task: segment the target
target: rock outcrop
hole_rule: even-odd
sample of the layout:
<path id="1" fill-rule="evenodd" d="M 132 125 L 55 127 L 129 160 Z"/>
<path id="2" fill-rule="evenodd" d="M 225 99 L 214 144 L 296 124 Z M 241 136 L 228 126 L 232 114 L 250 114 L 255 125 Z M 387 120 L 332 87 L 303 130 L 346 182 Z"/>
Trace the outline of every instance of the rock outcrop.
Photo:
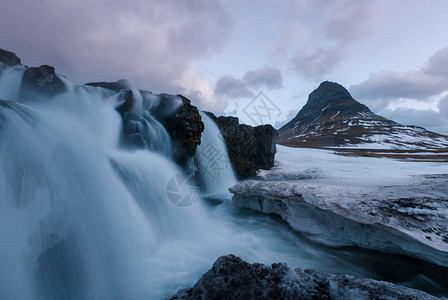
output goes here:
<path id="1" fill-rule="evenodd" d="M 178 95 L 182 101 L 180 106 L 173 115 L 171 114 L 164 118 L 165 117 L 160 116 L 161 122 L 172 138 L 173 144 L 173 157 L 176 162 L 185 167 L 189 161 L 193 158 L 197 147 L 201 142 L 201 135 L 204 130 L 204 126 L 202 119 L 196 106 L 191 105 L 191 101 L 184 96 Z"/>
<path id="2" fill-rule="evenodd" d="M 46 65 L 43 65 L 39 67 L 30 67 L 24 66 L 25 70 L 23 74 L 20 91 L 20 98 L 27 100 L 37 97 L 51 97 L 66 91 L 66 87 L 62 80 L 56 73 L 54 67 Z M 22 65 L 21 60 L 15 53 L 2 49 L 0 49 L 0 67 L 4 66 L 9 67 L 20 66 Z"/>
<path id="3" fill-rule="evenodd" d="M 0 48 L 0 63 L 10 67 L 13 66 L 21 65 L 21 59 L 18 57 L 17 57 L 15 53 L 5 50 Z"/>
<path id="4" fill-rule="evenodd" d="M 315 90 L 310 94 L 307 102 L 299 112 L 296 117 L 279 129 L 279 136 L 278 143 L 283 145 L 297 147 L 330 147 L 347 146 L 356 147 L 362 145 L 363 148 L 402 149 L 435 149 L 448 147 L 448 136 L 441 135 L 416 126 L 405 126 L 373 113 L 368 107 L 356 101 L 344 87 L 337 83 L 325 81 Z"/>
<path id="5" fill-rule="evenodd" d="M 128 126 L 128 123 L 142 122 L 140 127 L 145 127 L 147 123 L 152 118 L 156 119 L 165 128 L 172 140 L 172 153 L 174 161 L 184 168 L 188 168 L 193 159 L 197 147 L 201 141 L 201 136 L 204 129 L 204 124 L 197 108 L 191 104 L 190 100 L 182 95 L 154 94 L 148 91 L 140 90 L 130 90 L 129 83 L 125 80 L 120 80 L 116 82 L 98 82 L 88 83 L 85 85 L 104 88 L 116 92 L 122 93 L 123 102 L 116 109 L 121 114 L 124 123 L 125 137 L 132 135 L 132 143 L 137 146 L 142 147 L 151 144 L 151 141 L 147 140 L 140 134 L 131 130 L 131 127 L 136 129 L 140 126 Z M 144 116 L 136 116 L 131 112 L 134 99 L 133 92 L 140 93 L 137 96 L 141 98 L 141 104 Z"/>
<path id="6" fill-rule="evenodd" d="M 213 114 L 209 112 L 207 114 L 213 119 L 220 129 L 222 136 L 227 146 L 230 160 L 237 175 L 241 179 L 256 176 L 258 169 L 269 169 L 273 167 L 276 150 L 276 144 L 278 133 L 271 125 L 262 125 L 255 127 L 243 124 L 239 124 L 238 118 L 234 117 L 217 117 Z"/>
<path id="7" fill-rule="evenodd" d="M 129 84 L 126 79 L 122 79 L 115 82 L 95 82 L 87 83 L 84 85 L 90 86 L 99 87 L 115 91 L 115 92 L 119 92 L 120 90 L 124 90 L 129 89 Z"/>
<path id="8" fill-rule="evenodd" d="M 230 299 L 234 300 L 259 299 L 350 299 L 365 300 L 376 299 L 439 299 L 424 292 L 386 282 L 356 277 L 348 275 L 333 275 L 310 269 L 304 270 L 279 263 L 268 266 L 256 263 L 250 264 L 233 255 L 221 256 L 214 264 L 213 267 L 200 278 L 192 288 L 179 290 L 176 294 L 169 299 Z"/>
<path id="9" fill-rule="evenodd" d="M 23 75 L 21 91 L 21 98 L 27 99 L 31 99 L 36 96 L 51 97 L 66 91 L 66 87 L 62 80 L 58 77 L 53 66 L 43 65 L 39 67 L 31 67 L 26 69 Z"/>

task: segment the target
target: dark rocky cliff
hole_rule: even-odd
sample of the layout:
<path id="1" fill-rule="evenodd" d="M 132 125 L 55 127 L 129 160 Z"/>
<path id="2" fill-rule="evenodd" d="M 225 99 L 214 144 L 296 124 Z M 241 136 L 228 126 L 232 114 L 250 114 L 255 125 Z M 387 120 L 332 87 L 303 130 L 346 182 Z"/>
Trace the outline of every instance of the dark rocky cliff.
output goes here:
<path id="1" fill-rule="evenodd" d="M 201 142 L 201 135 L 204 130 L 204 126 L 202 119 L 196 106 L 191 105 L 191 101 L 184 96 L 178 95 L 182 102 L 181 106 L 178 109 L 175 114 L 170 115 L 165 118 L 160 116 L 163 125 L 170 135 L 173 141 L 173 153 L 174 159 L 181 165 L 185 167 L 189 159 L 194 156 L 197 147 Z"/>
<path id="2" fill-rule="evenodd" d="M 255 176 L 258 169 L 269 169 L 273 167 L 276 150 L 276 144 L 278 133 L 271 125 L 262 125 L 255 127 L 243 124 L 239 124 L 238 118 L 234 117 L 216 117 L 213 113 L 207 112 L 208 115 L 213 119 L 220 129 L 222 136 L 227 146 L 230 160 L 238 177 L 241 179 Z"/>

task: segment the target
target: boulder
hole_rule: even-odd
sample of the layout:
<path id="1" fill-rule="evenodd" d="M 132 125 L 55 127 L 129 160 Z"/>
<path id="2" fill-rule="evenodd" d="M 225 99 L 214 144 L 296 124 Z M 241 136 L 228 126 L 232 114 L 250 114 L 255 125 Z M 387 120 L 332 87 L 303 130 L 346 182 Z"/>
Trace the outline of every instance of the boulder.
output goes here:
<path id="1" fill-rule="evenodd" d="M 62 80 L 58 76 L 55 72 L 55 68 L 51 66 L 47 65 L 43 65 L 39 67 L 31 67 L 26 69 L 23 75 L 22 84 L 21 94 L 21 98 L 28 99 L 38 96 L 51 97 L 66 91 L 66 87 Z"/>
<path id="2" fill-rule="evenodd" d="M 250 299 L 352 299 L 438 299 L 424 292 L 386 282 L 356 277 L 348 275 L 333 275 L 311 269 L 303 270 L 299 268 L 294 268 L 282 263 L 277 263 L 270 266 L 257 263 L 250 264 L 233 255 L 221 256 L 214 264 L 213 267 L 200 278 L 192 288 L 179 290 L 176 294 L 169 299 Z"/>
<path id="3" fill-rule="evenodd" d="M 7 66 L 16 66 L 21 65 L 21 59 L 18 57 L 17 57 L 15 53 L 5 50 L 0 48 L 0 63 L 1 63 Z"/>
<path id="4" fill-rule="evenodd" d="M 239 124 L 238 118 L 234 117 L 216 117 L 213 113 L 207 112 L 208 115 L 213 119 L 220 129 L 222 136 L 227 146 L 230 160 L 237 175 L 241 179 L 256 176 L 258 169 L 269 169 L 273 167 L 276 150 L 277 131 L 270 125 L 262 125 L 255 127 L 243 124 Z"/>

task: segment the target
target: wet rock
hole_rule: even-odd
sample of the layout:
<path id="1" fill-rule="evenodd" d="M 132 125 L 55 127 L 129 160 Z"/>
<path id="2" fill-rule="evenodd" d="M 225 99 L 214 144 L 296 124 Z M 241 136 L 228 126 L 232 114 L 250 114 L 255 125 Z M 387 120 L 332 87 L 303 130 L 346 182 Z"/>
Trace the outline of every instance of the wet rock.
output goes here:
<path id="1" fill-rule="evenodd" d="M 5 65 L 8 66 L 16 66 L 21 65 L 21 59 L 18 57 L 17 57 L 15 53 L 5 50 L 0 48 L 0 63 Z"/>
<path id="2" fill-rule="evenodd" d="M 208 115 L 213 119 L 220 129 L 222 137 L 226 143 L 231 163 L 237 175 L 241 179 L 256 176 L 258 169 L 269 169 L 273 167 L 276 150 L 277 131 L 270 125 L 262 125 L 254 127 L 248 125 L 240 124 L 238 118 L 234 117 L 216 117 L 213 113 L 207 112 Z"/>
<path id="3" fill-rule="evenodd" d="M 115 92 L 119 92 L 120 90 L 124 90 L 129 89 L 129 84 L 127 80 L 122 79 L 115 82 L 96 82 L 86 83 L 85 85 L 97 87 L 99 87 L 115 91 Z"/>
<path id="4" fill-rule="evenodd" d="M 201 135 L 204 130 L 204 126 L 202 119 L 196 106 L 191 105 L 191 101 L 182 95 L 178 95 L 181 100 L 181 104 L 174 113 L 164 117 L 160 117 L 162 125 L 163 125 L 171 137 L 173 144 L 173 159 L 180 165 L 185 168 L 189 162 L 193 159 L 197 147 L 201 142 Z M 162 114 L 161 109 L 158 114 Z"/>
<path id="5" fill-rule="evenodd" d="M 260 299 L 367 299 L 439 299 L 424 292 L 386 282 L 345 275 L 333 275 L 312 269 L 304 270 L 299 268 L 295 269 L 285 264 L 277 263 L 270 266 L 256 263 L 250 264 L 233 255 L 221 256 L 214 264 L 213 267 L 200 278 L 192 288 L 179 290 L 176 294 L 169 299 Z"/>
<path id="6" fill-rule="evenodd" d="M 22 84 L 21 94 L 21 98 L 27 99 L 31 99 L 37 96 L 51 97 L 66 91 L 66 87 L 63 82 L 58 76 L 55 72 L 55 68 L 47 65 L 43 65 L 39 67 L 31 67 L 26 69 L 23 75 Z"/>
<path id="7" fill-rule="evenodd" d="M 122 98 L 122 103 L 116 107 L 116 109 L 124 119 L 130 111 L 133 101 L 133 94 L 130 88 L 128 81 L 124 79 L 121 79 L 115 82 L 96 82 L 86 83 L 85 85 L 89 86 L 98 87 L 118 93 L 122 93 L 121 100 Z"/>
<path id="8" fill-rule="evenodd" d="M 190 163 L 194 161 L 194 155 L 197 147 L 201 141 L 201 136 L 204 129 L 204 124 L 197 108 L 191 104 L 190 100 L 182 95 L 154 94 L 148 91 L 140 90 L 133 90 L 140 93 L 142 103 L 143 115 L 147 114 L 145 118 L 136 115 L 131 112 L 134 99 L 133 91 L 130 89 L 129 83 L 125 80 L 120 80 L 116 82 L 96 82 L 85 84 L 91 86 L 100 87 L 122 93 L 123 102 L 116 108 L 123 118 L 125 134 L 130 135 L 137 146 L 149 145 L 152 141 L 142 140 L 142 135 L 138 133 L 138 137 L 136 140 L 136 132 L 128 130 L 131 128 L 136 128 L 135 123 L 140 121 L 143 122 L 141 127 L 145 127 L 145 125 L 148 121 L 148 116 L 150 115 L 160 122 L 168 133 L 172 141 L 172 154 L 174 161 L 184 168 L 188 168 Z M 134 124 L 128 127 L 128 123 Z"/>

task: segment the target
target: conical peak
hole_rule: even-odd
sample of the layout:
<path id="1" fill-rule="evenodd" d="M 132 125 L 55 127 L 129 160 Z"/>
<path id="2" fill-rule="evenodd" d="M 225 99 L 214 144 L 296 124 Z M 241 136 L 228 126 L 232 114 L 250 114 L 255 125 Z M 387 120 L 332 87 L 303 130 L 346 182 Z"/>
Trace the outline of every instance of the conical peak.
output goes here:
<path id="1" fill-rule="evenodd" d="M 320 84 L 318 88 L 313 91 L 309 96 L 308 100 L 308 104 L 318 104 L 316 103 L 324 104 L 328 104 L 331 102 L 344 102 L 348 100 L 351 102 L 355 101 L 350 94 L 346 88 L 339 84 L 335 82 L 324 81 Z"/>

